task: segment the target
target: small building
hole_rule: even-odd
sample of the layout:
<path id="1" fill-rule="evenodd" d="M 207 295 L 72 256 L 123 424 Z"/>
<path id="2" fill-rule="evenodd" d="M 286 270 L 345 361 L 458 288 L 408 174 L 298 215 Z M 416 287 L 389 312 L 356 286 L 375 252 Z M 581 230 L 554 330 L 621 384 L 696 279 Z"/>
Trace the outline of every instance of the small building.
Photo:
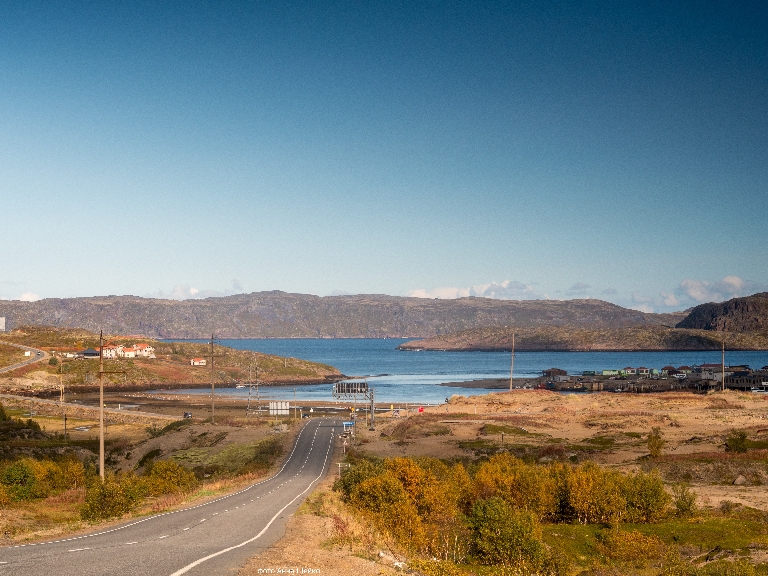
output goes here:
<path id="1" fill-rule="evenodd" d="M 619 374 L 619 370 L 602 370 L 602 375 L 605 376 L 618 376 Z"/>
<path id="2" fill-rule="evenodd" d="M 689 366 L 680 366 L 677 370 L 679 373 L 690 374 L 693 372 L 692 368 Z"/>
<path id="3" fill-rule="evenodd" d="M 676 372 L 678 370 L 673 366 L 669 366 L 669 365 L 662 368 L 661 373 L 664 376 L 666 376 Z"/>
<path id="4" fill-rule="evenodd" d="M 650 375 L 650 371 L 648 368 L 644 367 L 638 367 L 636 370 L 636 374 L 639 376 L 648 376 Z"/>
<path id="5" fill-rule="evenodd" d="M 542 373 L 544 377 L 552 379 L 556 376 L 567 376 L 567 371 L 557 368 L 551 368 L 543 371 Z"/>
<path id="6" fill-rule="evenodd" d="M 631 367 L 627 367 L 622 370 L 622 374 L 629 375 L 636 375 L 637 373 L 637 369 Z"/>
<path id="7" fill-rule="evenodd" d="M 134 346 L 137 357 L 151 358 L 155 358 L 154 347 L 151 346 L 145 343 L 139 343 Z"/>
<path id="8" fill-rule="evenodd" d="M 134 358 L 137 356 L 135 347 L 124 347 L 120 353 L 120 357 L 125 358 Z"/>
<path id="9" fill-rule="evenodd" d="M 193 366 L 204 366 L 208 363 L 207 362 L 205 358 L 201 358 L 197 357 L 196 358 L 192 358 L 189 363 Z"/>
<path id="10" fill-rule="evenodd" d="M 5 332 L 6 330 L 6 318 L 4 317 L 0 317 L 0 332 Z"/>
<path id="11" fill-rule="evenodd" d="M 103 347 L 103 358 L 108 359 L 115 359 L 119 357 L 121 352 L 124 348 L 122 346 L 111 344 L 109 344 Z"/>
<path id="12" fill-rule="evenodd" d="M 738 371 L 733 373 L 725 378 L 725 386 L 730 389 L 749 390 L 753 388 L 763 388 L 768 386 L 768 372 L 758 371 L 754 372 L 744 371 Z"/>
<path id="13" fill-rule="evenodd" d="M 596 376 L 597 374 L 597 372 L 592 370 L 587 370 L 582 372 L 582 376 Z"/>
<path id="14" fill-rule="evenodd" d="M 88 359 L 99 359 L 100 355 L 99 351 L 92 348 L 87 349 L 79 352 L 75 354 L 75 358 Z"/>

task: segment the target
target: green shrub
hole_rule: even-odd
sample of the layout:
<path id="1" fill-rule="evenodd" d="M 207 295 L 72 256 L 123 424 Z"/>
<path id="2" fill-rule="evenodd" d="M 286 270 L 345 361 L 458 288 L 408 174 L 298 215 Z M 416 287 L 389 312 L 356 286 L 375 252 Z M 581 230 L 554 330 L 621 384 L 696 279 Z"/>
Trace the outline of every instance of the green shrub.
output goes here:
<path id="1" fill-rule="evenodd" d="M 531 512 L 515 510 L 501 498 L 495 497 L 486 500 L 478 501 L 473 508 L 469 523 L 472 534 L 472 554 L 480 564 L 510 566 L 533 573 L 544 564 L 547 554 L 546 548 L 541 539 L 541 530 L 535 515 Z"/>
<path id="2" fill-rule="evenodd" d="M 3 470 L 0 480 L 5 487 L 11 499 L 15 501 L 28 500 L 36 496 L 39 492 L 37 475 L 35 473 L 34 461 L 27 458 L 23 458 L 12 463 Z"/>
<path id="3" fill-rule="evenodd" d="M 727 452 L 741 453 L 745 453 L 748 448 L 747 432 L 743 430 L 732 430 L 726 439 L 725 444 L 725 448 Z"/>
<path id="4" fill-rule="evenodd" d="M 647 473 L 642 472 L 626 477 L 623 484 L 623 490 L 627 505 L 627 521 L 637 523 L 652 523 L 657 522 L 663 518 L 671 501 L 669 494 L 665 491 L 662 480 L 657 472 Z"/>
<path id="5" fill-rule="evenodd" d="M 5 410 L 2 404 L 0 402 L 0 421 L 9 421 L 10 417 L 6 414 Z"/>
<path id="6" fill-rule="evenodd" d="M 103 482 L 99 476 L 91 480 L 87 488 L 85 503 L 81 511 L 81 517 L 88 521 L 96 521 L 121 516 L 131 511 L 146 494 L 146 489 L 142 480 L 131 473 L 120 477 L 109 475 Z"/>
<path id="7" fill-rule="evenodd" d="M 663 448 L 666 443 L 663 437 L 663 433 L 659 427 L 653 427 L 651 432 L 648 434 L 647 445 L 651 457 L 655 458 L 659 457 L 662 453 Z"/>
<path id="8" fill-rule="evenodd" d="M 696 493 L 690 490 L 688 486 L 684 484 L 678 484 L 672 487 L 673 497 L 672 495 L 674 509 L 676 515 L 682 517 L 689 516 L 695 513 L 697 509 L 696 501 L 697 497 Z"/>
<path id="9" fill-rule="evenodd" d="M 352 492 L 356 486 L 367 479 L 378 475 L 383 472 L 383 467 L 381 463 L 377 461 L 366 460 L 361 461 L 356 465 L 343 471 L 340 478 L 334 483 L 333 490 L 341 493 L 342 500 L 349 501 Z"/>
<path id="10" fill-rule="evenodd" d="M 192 489 L 196 483 L 196 479 L 195 474 L 180 465 L 176 462 L 171 460 L 164 460 L 153 464 L 149 473 L 144 479 L 147 493 L 152 496 L 156 496 L 178 492 L 186 492 Z"/>

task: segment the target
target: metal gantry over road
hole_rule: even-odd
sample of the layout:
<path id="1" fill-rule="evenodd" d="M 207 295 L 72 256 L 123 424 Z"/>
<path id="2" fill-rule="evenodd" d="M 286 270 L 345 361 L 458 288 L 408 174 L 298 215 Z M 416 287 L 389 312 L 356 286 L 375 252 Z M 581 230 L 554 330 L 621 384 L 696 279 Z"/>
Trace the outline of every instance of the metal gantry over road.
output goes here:
<path id="1" fill-rule="evenodd" d="M 299 434 L 289 456 L 278 473 L 270 478 L 227 496 L 185 509 L 134 520 L 90 534 L 47 542 L 0 548 L 0 574 L 40 576 L 90 576 L 120 574 L 135 574 L 164 576 L 232 574 L 232 570 L 273 544 L 283 535 L 287 519 L 327 472 L 332 458 L 334 437 L 342 428 L 342 422 L 329 419 L 318 418 L 308 421 Z"/>

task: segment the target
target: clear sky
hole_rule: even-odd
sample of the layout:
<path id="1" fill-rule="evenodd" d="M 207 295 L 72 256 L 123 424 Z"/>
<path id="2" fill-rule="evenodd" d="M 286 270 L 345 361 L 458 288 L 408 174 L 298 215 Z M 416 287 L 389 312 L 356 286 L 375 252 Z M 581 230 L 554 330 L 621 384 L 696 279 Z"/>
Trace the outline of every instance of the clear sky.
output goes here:
<path id="1" fill-rule="evenodd" d="M 295 2 L 64 2 L 4 0 L 0 8 L 0 297 L 17 299 L 122 294 L 184 298 L 275 289 L 313 294 L 372 293 L 450 297 L 472 294 L 506 298 L 598 298 L 645 310 L 665 311 L 768 289 L 768 8 L 764 2 Z"/>

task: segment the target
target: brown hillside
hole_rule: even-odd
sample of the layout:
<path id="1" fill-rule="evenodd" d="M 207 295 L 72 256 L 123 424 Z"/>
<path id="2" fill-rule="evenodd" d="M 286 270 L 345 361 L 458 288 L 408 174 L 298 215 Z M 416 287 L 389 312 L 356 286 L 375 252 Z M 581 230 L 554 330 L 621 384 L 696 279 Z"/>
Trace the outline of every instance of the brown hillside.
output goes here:
<path id="1" fill-rule="evenodd" d="M 453 300 L 436 300 L 378 295 L 334 296 L 322 297 L 274 291 L 199 300 L 174 301 L 124 296 L 60 299 L 46 299 L 36 302 L 0 301 L 0 316 L 7 316 L 9 327 L 24 325 L 45 325 L 59 327 L 82 327 L 95 332 L 99 330 L 117 334 L 138 334 L 158 338 L 207 338 L 212 332 L 221 338 L 315 337 L 320 338 L 355 337 L 427 337 L 481 327 L 512 325 L 521 327 L 560 326 L 604 329 L 651 325 L 674 325 L 682 319 L 683 314 L 648 314 L 593 299 L 564 301 L 546 300 L 514 301 L 470 297 Z"/>

